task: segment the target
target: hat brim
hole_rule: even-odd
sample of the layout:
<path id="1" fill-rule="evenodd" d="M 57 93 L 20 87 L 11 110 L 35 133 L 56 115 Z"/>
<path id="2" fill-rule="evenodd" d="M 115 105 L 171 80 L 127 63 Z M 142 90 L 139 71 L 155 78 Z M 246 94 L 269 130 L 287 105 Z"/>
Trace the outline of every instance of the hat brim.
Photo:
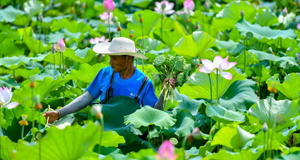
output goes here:
<path id="1" fill-rule="evenodd" d="M 102 42 L 97 44 L 93 47 L 93 51 L 98 54 L 115 55 L 127 55 L 132 56 L 143 59 L 147 59 L 149 58 L 144 55 L 139 53 L 133 52 L 115 52 L 108 50 L 109 47 L 111 43 L 109 42 Z"/>

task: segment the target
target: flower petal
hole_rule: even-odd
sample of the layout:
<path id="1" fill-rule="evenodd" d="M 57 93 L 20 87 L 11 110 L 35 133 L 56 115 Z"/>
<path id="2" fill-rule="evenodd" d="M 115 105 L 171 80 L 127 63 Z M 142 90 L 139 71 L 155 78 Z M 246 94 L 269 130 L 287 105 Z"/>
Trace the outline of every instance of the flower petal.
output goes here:
<path id="1" fill-rule="evenodd" d="M 230 62 L 228 66 L 225 70 L 227 70 L 233 67 L 238 63 L 236 62 Z"/>
<path id="2" fill-rule="evenodd" d="M 169 11 L 164 11 L 165 14 L 168 15 L 175 13 L 175 11 L 173 10 L 167 10 Z"/>
<path id="3" fill-rule="evenodd" d="M 228 68 L 229 64 L 229 62 L 224 62 L 220 63 L 220 65 L 218 67 L 218 68 L 220 71 L 225 70 Z"/>
<path id="4" fill-rule="evenodd" d="M 168 2 L 167 1 L 165 11 L 168 11 L 173 9 L 174 5 L 174 3 Z"/>
<path id="5" fill-rule="evenodd" d="M 232 80 L 232 76 L 230 72 L 221 72 L 220 75 L 224 78 L 230 80 Z"/>
<path id="6" fill-rule="evenodd" d="M 206 59 L 201 59 L 202 64 L 203 62 L 204 67 L 208 68 L 210 70 L 214 70 L 216 68 L 210 60 Z"/>
<path id="7" fill-rule="evenodd" d="M 223 60 L 221 56 L 219 55 L 215 56 L 215 57 L 213 61 L 213 65 L 216 67 L 214 68 L 218 68 L 221 62 L 222 64 Z"/>
<path id="8" fill-rule="evenodd" d="M 210 73 L 214 70 L 211 70 L 205 67 L 201 67 L 199 70 L 199 72 L 208 73 Z"/>
<path id="9" fill-rule="evenodd" d="M 19 105 L 19 103 L 17 102 L 12 102 L 8 104 L 5 106 L 5 108 L 10 109 L 12 109 Z"/>
<path id="10" fill-rule="evenodd" d="M 2 96 L 1 100 L 4 104 L 4 105 L 8 104 L 11 100 L 12 94 L 11 90 L 10 92 L 7 88 L 3 90 L 1 94 L 2 94 Z"/>

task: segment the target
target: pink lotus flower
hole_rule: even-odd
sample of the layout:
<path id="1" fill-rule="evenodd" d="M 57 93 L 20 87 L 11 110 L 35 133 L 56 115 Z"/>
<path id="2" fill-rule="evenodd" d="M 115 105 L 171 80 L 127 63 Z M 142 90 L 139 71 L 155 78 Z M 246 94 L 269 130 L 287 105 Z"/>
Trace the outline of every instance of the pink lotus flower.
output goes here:
<path id="1" fill-rule="evenodd" d="M 185 0 L 184 3 L 184 8 L 186 11 L 190 11 L 194 10 L 195 6 L 195 2 L 194 4 L 193 0 Z"/>
<path id="2" fill-rule="evenodd" d="M 101 42 L 108 42 L 109 40 L 110 39 L 105 39 L 105 36 L 100 37 L 102 38 L 95 37 L 95 39 L 92 38 L 88 41 L 92 44 L 97 44 Z"/>
<path id="3" fill-rule="evenodd" d="M 108 24 L 109 18 L 110 20 L 110 24 L 113 24 L 112 20 L 113 14 L 111 11 L 109 14 L 111 16 L 108 16 L 108 12 L 104 12 L 104 13 L 99 15 L 100 19 L 104 21 L 106 21 L 104 22 Z"/>
<path id="4" fill-rule="evenodd" d="M 174 13 L 175 11 L 173 10 L 174 4 L 175 3 L 171 3 L 166 0 L 165 0 L 161 2 L 155 2 L 156 7 L 154 9 L 155 11 L 161 14 L 164 14 L 169 15 Z"/>
<path id="5" fill-rule="evenodd" d="M 282 12 L 282 15 L 285 17 L 288 13 L 288 11 L 286 7 L 285 7 Z"/>
<path id="6" fill-rule="evenodd" d="M 228 56 L 224 59 L 222 59 L 222 57 L 218 55 L 214 59 L 212 63 L 210 60 L 205 59 L 201 59 L 202 62 L 204 66 L 199 69 L 199 72 L 208 73 L 208 74 L 212 72 L 216 73 L 217 70 L 219 75 L 220 74 L 223 78 L 230 80 L 232 79 L 232 77 L 231 73 L 227 72 L 223 72 L 223 70 L 227 70 L 233 67 L 238 63 L 234 62 L 228 62 Z"/>
<path id="7" fill-rule="evenodd" d="M 175 160 L 177 157 L 177 155 L 175 155 L 175 149 L 173 145 L 170 141 L 166 140 L 166 142 L 165 140 L 159 148 L 158 151 L 158 155 L 155 157 L 159 160 Z"/>
<path id="8" fill-rule="evenodd" d="M 105 11 L 108 12 L 113 12 L 115 8 L 115 4 L 113 0 L 104 0 L 103 5 Z"/>
<path id="9" fill-rule="evenodd" d="M 297 24 L 297 29 L 300 30 L 300 23 Z"/>
<path id="10" fill-rule="evenodd" d="M 17 102 L 12 102 L 10 103 L 13 93 L 11 92 L 11 88 L 9 89 L 3 86 L 2 87 L 1 89 L 0 87 L 0 108 L 4 107 L 8 109 L 12 109 L 19 105 L 19 103 Z"/>
<path id="11" fill-rule="evenodd" d="M 55 44 L 55 51 L 62 53 L 66 50 L 66 47 L 63 39 L 61 38 L 57 44 Z"/>

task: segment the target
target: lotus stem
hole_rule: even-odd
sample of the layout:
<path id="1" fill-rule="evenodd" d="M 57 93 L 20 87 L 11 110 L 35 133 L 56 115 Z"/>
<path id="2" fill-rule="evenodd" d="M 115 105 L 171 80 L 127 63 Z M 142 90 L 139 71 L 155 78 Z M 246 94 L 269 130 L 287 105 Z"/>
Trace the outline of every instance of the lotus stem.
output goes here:
<path id="1" fill-rule="evenodd" d="M 143 22 L 141 22 L 142 34 L 142 45 L 143 53 L 145 56 L 145 50 L 144 37 L 143 26 Z M 142 69 L 144 73 L 144 62 L 142 58 Z"/>
<path id="2" fill-rule="evenodd" d="M 148 148 L 150 148 L 150 131 L 149 130 L 150 126 L 148 124 Z"/>
<path id="3" fill-rule="evenodd" d="M 217 97 L 217 103 L 220 104 L 219 102 L 218 93 L 218 69 L 216 72 L 216 83 L 217 81 L 216 86 L 216 97 L 217 95 L 216 99 Z"/>
<path id="4" fill-rule="evenodd" d="M 161 17 L 161 26 L 160 35 L 161 37 L 160 36 L 162 42 L 163 40 L 163 20 L 164 14 L 162 12 Z"/>
<path id="5" fill-rule="evenodd" d="M 210 91 L 211 101 L 211 105 L 213 103 L 212 98 L 212 87 L 210 74 L 208 74 L 209 79 L 210 83 Z M 212 128 L 212 119 L 211 117 L 210 124 L 210 128 Z"/>
<path id="6" fill-rule="evenodd" d="M 108 14 L 108 19 L 109 31 L 108 33 L 109 39 L 110 42 L 110 21 L 111 23 L 110 16 L 110 11 Z"/>
<path id="7" fill-rule="evenodd" d="M 42 137 L 41 134 L 42 133 L 37 133 L 41 136 L 38 136 L 39 137 L 38 141 L 39 145 L 39 160 L 41 160 L 41 146 L 42 148 L 41 144 L 42 146 L 41 141 L 41 137 Z M 39 115 L 38 119 L 39 123 L 39 130 L 41 130 L 41 126 L 40 119 L 41 110 L 39 108 Z"/>
<path id="8" fill-rule="evenodd" d="M 272 102 L 272 93 L 269 99 L 270 99 L 269 102 L 269 106 L 270 104 L 269 109 L 269 113 L 268 122 L 270 127 L 271 125 L 271 116 Z M 272 137 L 270 138 L 270 130 L 268 130 L 268 139 L 270 139 L 271 139 L 271 141 L 268 147 L 269 151 L 268 152 L 268 157 L 272 156 L 271 155 L 271 151 L 272 147 L 271 144 L 272 146 Z M 274 123 L 272 132 L 271 137 L 273 134 L 275 125 L 274 127 L 275 123 Z"/>
<path id="9" fill-rule="evenodd" d="M 32 141 L 33 141 L 35 136 L 33 135 L 35 135 L 34 130 L 35 126 L 34 117 L 34 110 L 35 110 L 34 106 L 35 108 L 34 103 L 32 100 L 32 107 L 33 105 L 32 112 Z M 33 94 L 34 91 L 32 87 L 32 89 L 32 99 L 33 97 L 34 92 Z"/>
<path id="10" fill-rule="evenodd" d="M 266 138 L 265 140 L 266 133 L 264 131 L 264 152 L 263 159 L 265 160 L 266 159 L 265 152 L 266 151 L 265 148 L 266 142 Z"/>
<path id="11" fill-rule="evenodd" d="M 63 104 L 65 107 L 65 85 L 64 83 L 62 87 L 63 93 Z M 64 60 L 63 53 L 61 53 L 62 57 L 63 70 L 62 77 L 64 80 L 64 73 L 65 69 L 64 66 Z"/>
<path id="12" fill-rule="evenodd" d="M 2 131 L 1 120 L 2 122 L 2 116 L 1 118 L 2 112 L 2 107 L 4 106 L 0 105 L 0 131 Z M 1 135 L 0 137 L 0 147 L 1 145 Z M 1 156 L 1 150 L 0 153 L 0 159 L 2 159 Z"/>
<path id="13" fill-rule="evenodd" d="M 246 51 L 245 53 L 246 49 L 246 44 L 247 38 L 245 36 L 245 38 L 244 42 L 245 40 L 244 45 L 244 73 L 246 73 Z"/>
<path id="14" fill-rule="evenodd" d="M 185 156 L 185 147 L 188 136 L 184 136 L 186 137 L 183 139 L 182 147 L 182 151 L 183 159 L 185 160 L 186 159 Z"/>
<path id="15" fill-rule="evenodd" d="M 276 125 L 276 123 L 274 122 L 271 135 L 270 146 L 270 151 L 269 149 L 270 155 L 269 155 L 271 159 L 272 155 L 272 144 L 273 136 Z"/>
<path id="16" fill-rule="evenodd" d="M 54 71 L 56 69 L 55 64 L 55 54 L 53 52 L 53 56 L 54 66 Z"/>
<path id="17" fill-rule="evenodd" d="M 23 141 L 24 135 L 24 125 L 22 127 L 21 134 L 21 138 Z"/>
<path id="18" fill-rule="evenodd" d="M 100 135 L 99 146 L 98 151 L 100 155 L 102 142 L 103 135 L 104 123 L 103 116 L 100 117 L 101 125 L 99 125 L 100 129 Z"/>

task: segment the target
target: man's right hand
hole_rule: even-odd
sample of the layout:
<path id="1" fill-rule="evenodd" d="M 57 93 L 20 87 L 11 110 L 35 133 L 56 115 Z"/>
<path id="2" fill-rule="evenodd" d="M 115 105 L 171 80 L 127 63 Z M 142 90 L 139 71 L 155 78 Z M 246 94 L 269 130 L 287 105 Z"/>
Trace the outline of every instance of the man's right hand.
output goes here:
<path id="1" fill-rule="evenodd" d="M 50 112 L 45 112 L 43 115 L 46 119 L 47 120 L 49 116 L 49 122 L 48 120 L 49 123 L 53 122 L 59 118 L 59 113 L 56 111 L 48 111 Z"/>

